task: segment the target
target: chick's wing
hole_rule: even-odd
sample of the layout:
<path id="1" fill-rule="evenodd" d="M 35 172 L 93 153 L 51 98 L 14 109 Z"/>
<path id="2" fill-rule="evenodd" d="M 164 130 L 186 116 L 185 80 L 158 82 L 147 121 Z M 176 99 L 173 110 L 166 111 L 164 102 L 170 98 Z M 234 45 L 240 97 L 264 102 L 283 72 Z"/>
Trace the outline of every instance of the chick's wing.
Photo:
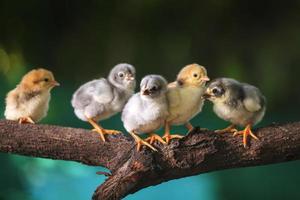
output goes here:
<path id="1" fill-rule="evenodd" d="M 17 108 L 19 104 L 20 95 L 17 92 L 15 88 L 14 90 L 10 91 L 7 95 L 6 100 L 6 104 L 11 108 Z"/>
<path id="2" fill-rule="evenodd" d="M 243 88 L 245 96 L 245 97 L 243 101 L 244 107 L 250 112 L 256 112 L 260 110 L 264 105 L 264 98 L 259 89 L 253 86 L 247 84 L 243 84 Z"/>
<path id="3" fill-rule="evenodd" d="M 108 82 L 106 79 L 102 78 L 102 79 L 95 80 L 88 82 L 83 85 L 74 93 L 72 103 L 74 107 L 83 107 L 87 106 L 93 101 L 95 101 L 101 104 L 105 104 L 110 103 L 113 99 L 113 92 L 112 87 Z"/>
<path id="4" fill-rule="evenodd" d="M 179 88 L 178 90 L 176 82 L 173 82 L 168 84 L 168 90 L 167 94 L 169 106 L 169 108 L 173 108 L 179 106 L 181 103 L 181 97 L 179 92 Z"/>

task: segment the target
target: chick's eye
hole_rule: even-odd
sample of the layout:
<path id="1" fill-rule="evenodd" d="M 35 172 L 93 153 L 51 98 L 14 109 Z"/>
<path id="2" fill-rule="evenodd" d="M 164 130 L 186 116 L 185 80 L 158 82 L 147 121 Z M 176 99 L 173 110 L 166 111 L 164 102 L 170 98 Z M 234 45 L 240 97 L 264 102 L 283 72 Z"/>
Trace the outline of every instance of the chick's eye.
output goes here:
<path id="1" fill-rule="evenodd" d="M 157 89 L 156 85 L 155 87 L 154 85 L 151 89 L 152 91 L 156 91 Z"/>
<path id="2" fill-rule="evenodd" d="M 118 76 L 122 78 L 123 76 L 124 78 L 124 73 L 120 72 L 119 74 L 118 72 Z"/>
<path id="3" fill-rule="evenodd" d="M 192 75 L 196 78 L 198 77 L 198 74 L 197 75 L 196 73 Z"/>
<path id="4" fill-rule="evenodd" d="M 215 95 L 220 93 L 220 90 L 217 88 L 213 88 L 212 91 L 213 95 L 214 93 Z"/>
<path id="5" fill-rule="evenodd" d="M 47 82 L 50 80 L 47 78 L 45 78 L 44 81 Z"/>

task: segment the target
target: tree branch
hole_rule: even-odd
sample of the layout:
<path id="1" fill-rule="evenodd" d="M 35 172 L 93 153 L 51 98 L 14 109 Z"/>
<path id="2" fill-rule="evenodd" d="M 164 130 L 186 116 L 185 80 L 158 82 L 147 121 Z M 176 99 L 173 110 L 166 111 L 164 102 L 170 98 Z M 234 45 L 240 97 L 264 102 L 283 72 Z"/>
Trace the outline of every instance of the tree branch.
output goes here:
<path id="1" fill-rule="evenodd" d="M 146 187 L 174 179 L 223 169 L 252 166 L 263 165 L 300 159 L 300 122 L 291 123 L 283 125 L 274 125 L 255 130 L 256 135 L 261 139 L 259 141 L 251 140 L 247 149 L 243 148 L 241 136 L 234 137 L 230 134 L 217 134 L 211 131 L 204 131 L 196 128 L 181 140 L 173 140 L 169 145 L 155 144 L 159 151 L 155 152 L 145 148 L 140 152 L 136 152 L 133 140 L 123 135 L 109 136 L 107 142 L 103 143 L 99 138 L 98 134 L 87 130 L 45 125 L 18 124 L 11 121 L 0 120 L 0 152 L 12 153 L 30 156 L 64 160 L 77 161 L 88 165 L 108 167 L 112 174 L 102 185 L 98 187 L 93 196 L 93 200 L 119 199 Z"/>

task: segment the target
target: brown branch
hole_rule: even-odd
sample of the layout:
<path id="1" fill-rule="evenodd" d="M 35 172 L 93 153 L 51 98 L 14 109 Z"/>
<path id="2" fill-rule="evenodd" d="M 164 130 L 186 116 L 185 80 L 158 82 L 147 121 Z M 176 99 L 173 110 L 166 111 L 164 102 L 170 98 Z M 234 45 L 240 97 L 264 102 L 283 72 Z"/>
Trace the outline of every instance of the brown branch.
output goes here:
<path id="1" fill-rule="evenodd" d="M 10 121 L 0 120 L 0 152 L 14 153 L 23 155 L 56 159 L 76 161 L 89 165 L 100 166 L 108 168 L 112 173 L 105 182 L 95 190 L 93 200 L 120 199 L 143 188 L 170 180 L 217 170 L 232 168 L 262 165 L 300 159 L 300 122 L 293 123 L 282 125 L 275 125 L 255 130 L 256 135 L 260 138 L 260 141 L 253 140 L 249 141 L 250 147 L 245 150 L 242 145 L 241 137 L 234 137 L 230 134 L 217 134 L 211 131 L 204 131 L 196 128 L 181 140 L 174 140 L 168 145 L 154 144 L 160 150 L 156 153 L 148 149 L 144 149 L 140 152 L 136 152 L 133 140 L 123 135 L 109 136 L 107 142 L 103 143 L 97 134 L 86 130 L 45 125 L 21 125 Z"/>
<path id="2" fill-rule="evenodd" d="M 97 133 L 82 129 L 68 128 L 48 125 L 28 124 L 20 124 L 10 121 L 0 120 L 0 152 L 14 153 L 28 156 L 39 157 L 63 160 L 77 161 L 89 165 L 105 167 L 113 171 L 123 164 L 123 160 L 127 158 L 125 152 L 130 152 L 134 147 L 134 143 L 128 138 L 122 135 L 114 136 L 109 137 L 108 142 L 103 143 Z"/>

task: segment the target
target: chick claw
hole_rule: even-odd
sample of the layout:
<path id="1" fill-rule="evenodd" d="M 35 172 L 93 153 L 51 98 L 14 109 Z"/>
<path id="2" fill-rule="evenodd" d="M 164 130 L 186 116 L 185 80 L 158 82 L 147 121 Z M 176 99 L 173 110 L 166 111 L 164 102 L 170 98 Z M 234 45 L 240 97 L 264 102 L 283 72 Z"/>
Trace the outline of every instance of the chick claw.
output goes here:
<path id="1" fill-rule="evenodd" d="M 102 129 L 101 130 L 103 134 L 119 134 L 122 132 L 117 130 Z M 92 129 L 92 131 L 94 131 L 98 132 L 96 128 Z"/>
<path id="2" fill-rule="evenodd" d="M 230 133 L 228 132 L 235 133 L 239 131 L 235 128 L 235 125 L 231 124 L 233 125 L 231 125 L 226 128 L 219 130 L 214 131 L 217 133 Z"/>
<path id="3" fill-rule="evenodd" d="M 168 122 L 166 122 L 165 125 L 165 132 L 163 137 L 161 138 L 165 139 L 167 144 L 169 144 L 170 140 L 175 139 L 175 138 L 180 139 L 184 137 L 185 136 L 183 136 L 176 134 L 171 135 L 170 132 L 170 126 Z M 192 126 L 191 123 L 190 125 Z"/>
<path id="4" fill-rule="evenodd" d="M 249 135 L 254 138 L 254 139 L 259 140 L 259 138 L 253 134 L 252 130 L 251 129 L 251 125 L 247 125 L 244 130 L 240 131 L 237 131 L 232 135 L 235 136 L 239 134 L 242 134 L 243 136 L 243 143 L 245 149 L 247 146 L 247 139 L 248 135 Z"/>
<path id="5" fill-rule="evenodd" d="M 193 125 L 189 122 L 188 121 L 185 125 L 185 127 L 189 130 L 187 131 L 192 131 L 194 129 Z"/>
<path id="6" fill-rule="evenodd" d="M 110 135 L 115 134 L 119 134 L 122 132 L 115 130 L 103 129 L 99 128 L 95 128 L 91 130 L 98 133 L 99 133 L 101 138 L 103 141 L 104 143 L 106 140 L 104 136 L 106 134 L 112 134 Z"/>
<path id="7" fill-rule="evenodd" d="M 130 133 L 136 142 L 137 144 L 137 150 L 139 153 L 141 146 L 145 145 L 146 146 L 147 146 L 154 151 L 157 151 L 157 149 L 152 146 L 152 145 L 147 142 L 143 140 L 134 133 Z"/>
<path id="8" fill-rule="evenodd" d="M 157 149 L 152 146 L 152 145 L 145 141 L 141 139 L 142 140 L 136 141 L 137 143 L 137 151 L 139 152 L 142 145 L 148 146 L 150 148 L 154 151 L 157 151 Z"/>
<path id="9" fill-rule="evenodd" d="M 91 130 L 98 133 L 99 133 L 101 140 L 104 142 L 107 140 L 105 139 L 103 130 L 99 128 L 95 128 Z"/>
<path id="10" fill-rule="evenodd" d="M 166 143 L 169 144 L 170 140 L 178 138 L 176 139 L 180 139 L 184 137 L 184 136 L 176 134 L 170 135 L 172 134 L 165 134 L 162 138 L 166 140 Z"/>
<path id="11" fill-rule="evenodd" d="M 100 137 L 103 142 L 105 142 L 106 141 L 104 135 L 107 134 L 118 134 L 122 132 L 115 130 L 111 130 L 105 129 L 103 128 L 92 119 L 87 117 L 88 122 L 95 128 L 91 130 L 94 131 L 100 134 Z"/>
<path id="12" fill-rule="evenodd" d="M 156 140 L 163 144 L 168 144 L 162 139 L 163 138 L 158 135 L 154 133 L 150 133 L 150 136 L 144 140 L 147 142 L 149 142 L 149 144 L 153 144 L 155 140 Z"/>
<path id="13" fill-rule="evenodd" d="M 21 117 L 18 122 L 20 124 L 28 123 L 35 124 L 35 122 L 29 117 Z"/>

